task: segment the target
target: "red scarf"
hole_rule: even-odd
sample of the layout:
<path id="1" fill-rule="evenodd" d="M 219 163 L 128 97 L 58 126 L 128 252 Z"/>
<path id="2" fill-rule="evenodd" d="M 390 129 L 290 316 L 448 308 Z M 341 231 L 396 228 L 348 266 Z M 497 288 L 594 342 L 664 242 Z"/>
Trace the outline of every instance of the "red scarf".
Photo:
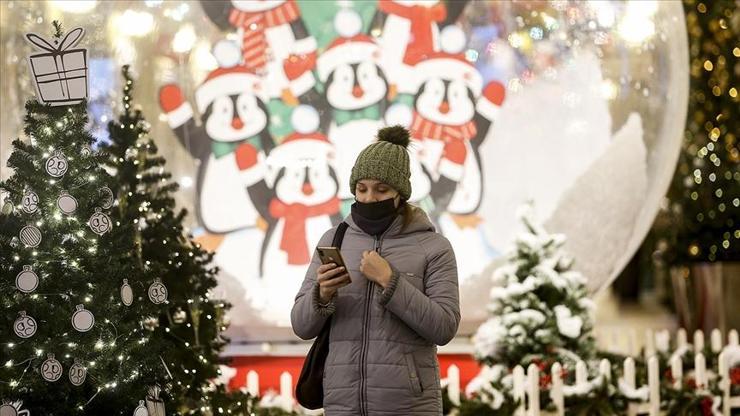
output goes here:
<path id="1" fill-rule="evenodd" d="M 309 206 L 300 203 L 286 204 L 275 198 L 270 202 L 269 209 L 269 213 L 275 218 L 284 218 L 285 222 L 280 247 L 284 251 L 288 253 L 288 264 L 295 265 L 305 264 L 310 261 L 305 228 L 307 218 L 322 215 L 330 215 L 338 213 L 340 208 L 339 199 L 335 197 L 325 203 Z"/>
<path id="2" fill-rule="evenodd" d="M 248 12 L 235 9 L 232 10 L 229 17 L 229 22 L 235 27 L 243 29 L 242 42 L 242 50 L 245 66 L 251 70 L 258 73 L 264 71 L 267 61 L 267 51 L 268 45 L 265 30 L 268 28 L 289 23 L 297 19 L 300 15 L 299 10 L 294 0 L 286 0 L 286 2 L 269 10 L 254 12 Z"/>
<path id="3" fill-rule="evenodd" d="M 433 35 L 432 26 L 434 22 L 442 22 L 446 17 L 446 7 L 442 1 L 431 7 L 426 7 L 418 5 L 410 6 L 405 6 L 390 0 L 381 0 L 378 4 L 378 9 L 387 14 L 392 14 L 409 20 L 411 25 L 409 42 L 407 46 L 403 61 L 406 65 L 413 65 L 426 55 L 434 51 L 433 44 Z"/>
<path id="4" fill-rule="evenodd" d="M 421 116 L 418 112 L 414 112 L 410 130 L 413 138 L 420 139 L 432 139 L 441 140 L 446 143 L 452 141 L 469 140 L 475 136 L 477 132 L 475 124 L 472 120 L 460 125 L 447 125 L 436 123 Z"/>

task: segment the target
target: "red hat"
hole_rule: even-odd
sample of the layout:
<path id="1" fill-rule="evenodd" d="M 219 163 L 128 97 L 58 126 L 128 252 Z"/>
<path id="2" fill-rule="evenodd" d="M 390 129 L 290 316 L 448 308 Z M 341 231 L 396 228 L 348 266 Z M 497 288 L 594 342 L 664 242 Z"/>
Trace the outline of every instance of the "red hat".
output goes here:
<path id="1" fill-rule="evenodd" d="M 337 66 L 347 63 L 358 63 L 368 61 L 372 61 L 377 62 L 380 57 L 380 49 L 373 39 L 366 35 L 360 33 L 362 22 L 360 16 L 354 11 L 350 9 L 343 9 L 338 12 L 334 20 L 334 26 L 340 37 L 334 40 L 320 55 L 317 60 L 317 69 L 319 77 L 322 82 L 326 81 L 331 73 Z"/>
<path id="2" fill-rule="evenodd" d="M 285 166 L 289 164 L 294 164 L 301 159 L 322 160 L 332 160 L 334 157 L 334 147 L 325 135 L 317 131 L 319 124 L 319 116 L 317 111 L 312 107 L 308 105 L 299 105 L 293 111 L 291 115 L 291 122 L 295 131 L 289 135 L 275 148 L 270 152 L 269 159 L 269 163 L 273 166 Z"/>
<path id="3" fill-rule="evenodd" d="M 240 48 L 233 42 L 224 40 L 217 43 L 214 48 L 213 53 L 219 63 L 220 67 L 211 72 L 197 89 L 195 93 L 196 104 L 200 112 L 204 112 L 210 103 L 218 97 L 244 93 L 248 92 L 254 94 L 264 101 L 266 97 L 261 78 L 256 74 L 240 63 L 241 57 Z"/>
<path id="4" fill-rule="evenodd" d="M 442 30 L 440 37 L 443 51 L 428 53 L 422 59 L 415 63 L 413 69 L 414 75 L 413 80 L 417 83 L 416 88 L 420 87 L 423 83 L 432 78 L 445 79 L 463 79 L 476 97 L 481 94 L 482 84 L 482 79 L 478 71 L 472 63 L 467 60 L 462 52 L 465 46 L 466 38 L 461 28 L 451 25 Z"/>

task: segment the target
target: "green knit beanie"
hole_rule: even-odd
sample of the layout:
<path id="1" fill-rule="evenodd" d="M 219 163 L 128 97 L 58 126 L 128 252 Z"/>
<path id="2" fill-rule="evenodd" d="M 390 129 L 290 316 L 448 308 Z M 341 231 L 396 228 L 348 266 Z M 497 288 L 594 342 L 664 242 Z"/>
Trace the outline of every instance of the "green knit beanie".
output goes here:
<path id="1" fill-rule="evenodd" d="M 352 169 L 350 181 L 350 190 L 354 196 L 357 181 L 364 179 L 375 179 L 387 184 L 396 189 L 404 200 L 408 200 L 411 195 L 409 156 L 407 149 L 409 142 L 409 132 L 400 125 L 396 125 L 380 129 L 377 134 L 377 141 L 369 145 L 361 151 Z"/>

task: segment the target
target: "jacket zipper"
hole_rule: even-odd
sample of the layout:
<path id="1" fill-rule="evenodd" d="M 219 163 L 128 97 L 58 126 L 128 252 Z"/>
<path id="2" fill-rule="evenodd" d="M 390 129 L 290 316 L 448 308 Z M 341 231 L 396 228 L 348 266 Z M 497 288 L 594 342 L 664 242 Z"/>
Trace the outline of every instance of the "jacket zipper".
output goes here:
<path id="1" fill-rule="evenodd" d="M 366 404 L 367 396 L 366 387 L 367 364 L 366 359 L 367 359 L 369 323 L 370 323 L 371 303 L 373 295 L 373 282 L 368 282 L 366 294 L 365 316 L 363 322 L 363 341 L 361 351 L 361 383 L 360 410 L 362 416 L 367 414 Z M 380 254 L 382 244 L 382 240 L 388 229 L 381 235 L 380 240 L 376 235 L 374 238 L 373 250 Z"/>

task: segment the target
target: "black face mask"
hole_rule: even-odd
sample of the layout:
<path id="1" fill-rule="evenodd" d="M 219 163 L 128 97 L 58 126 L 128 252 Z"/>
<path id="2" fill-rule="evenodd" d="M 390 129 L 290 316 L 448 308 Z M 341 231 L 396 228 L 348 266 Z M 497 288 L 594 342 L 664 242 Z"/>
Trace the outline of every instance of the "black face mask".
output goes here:
<path id="1" fill-rule="evenodd" d="M 364 203 L 357 200 L 351 207 L 351 215 L 356 224 L 364 231 L 368 234 L 374 236 L 382 234 L 392 223 L 398 214 L 398 209 L 395 205 L 393 197 L 385 200 L 369 203 Z"/>

